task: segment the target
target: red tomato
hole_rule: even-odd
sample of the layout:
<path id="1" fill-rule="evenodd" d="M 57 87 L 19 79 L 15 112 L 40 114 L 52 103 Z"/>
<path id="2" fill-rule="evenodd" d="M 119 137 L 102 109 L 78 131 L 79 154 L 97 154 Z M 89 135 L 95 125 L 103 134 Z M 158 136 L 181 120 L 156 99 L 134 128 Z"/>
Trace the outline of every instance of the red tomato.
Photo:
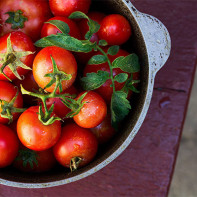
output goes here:
<path id="1" fill-rule="evenodd" d="M 99 143 L 99 144 L 103 144 L 107 142 L 113 137 L 115 133 L 115 129 L 112 127 L 111 122 L 111 118 L 109 114 L 105 117 L 105 118 L 102 123 L 97 126 L 98 127 L 91 128 L 91 130 L 95 135 Z"/>
<path id="2" fill-rule="evenodd" d="M 17 92 L 17 88 L 12 84 L 8 82 L 2 81 L 0 81 L 0 100 L 5 101 L 9 103 L 10 103 L 11 100 L 15 97 Z M 23 100 L 22 96 L 20 92 L 18 92 L 18 95 L 14 103 L 13 107 L 18 108 L 22 108 L 23 106 Z M 10 121 L 8 120 L 10 119 L 6 118 L 1 117 L 2 109 L 2 103 L 0 103 L 0 123 L 5 124 L 6 124 Z M 12 113 L 13 117 L 13 120 L 16 120 L 18 118 L 19 114 L 20 113 Z"/>
<path id="3" fill-rule="evenodd" d="M 68 17 L 70 14 L 76 11 L 80 11 L 87 14 L 91 3 L 91 0 L 49 0 L 49 4 L 52 12 L 55 16 L 64 16 Z"/>
<path id="4" fill-rule="evenodd" d="M 113 93 L 113 89 L 114 88 L 110 87 L 112 83 L 110 79 L 106 81 L 102 86 L 95 90 L 98 93 L 104 98 L 107 103 L 110 103 L 112 94 Z M 84 75 L 85 77 L 87 73 L 96 72 L 99 70 L 101 70 L 106 71 L 110 73 L 110 71 L 108 63 L 102 63 L 104 64 L 92 65 L 86 65 L 85 69 L 84 70 Z M 127 51 L 120 49 L 118 53 L 117 54 L 113 56 L 109 55 L 109 58 L 112 63 L 117 57 L 124 56 L 128 56 L 129 54 Z M 124 86 L 125 82 L 123 83 L 118 83 L 116 80 L 115 85 L 115 89 L 117 90 L 121 90 Z M 114 68 L 116 69 L 113 69 L 113 76 L 115 76 L 121 73 L 127 73 L 118 68 Z M 133 73 L 133 79 L 137 80 L 138 78 L 139 80 L 139 73 Z M 105 49 L 105 53 L 107 50 L 108 49 Z M 127 74 L 130 76 L 130 75 L 128 72 Z M 101 53 L 96 53 L 99 54 Z"/>
<path id="5" fill-rule="evenodd" d="M 81 34 L 79 29 L 76 23 L 70 19 L 69 19 L 65 17 L 57 16 L 52 18 L 47 21 L 48 22 L 52 20 L 57 20 L 65 22 L 69 27 L 70 29 L 69 35 L 80 40 L 81 38 Z M 42 28 L 41 33 L 41 37 L 45 37 L 50 35 L 53 34 L 62 33 L 57 27 L 51 24 L 47 23 L 45 23 Z"/>
<path id="6" fill-rule="evenodd" d="M 36 50 L 32 41 L 27 35 L 21 32 L 13 32 L 5 35 L 0 38 L 0 54 L 4 53 L 5 54 L 5 58 L 0 58 L 0 60 L 3 60 L 4 62 L 0 63 L 0 67 L 2 67 L 3 64 L 6 60 L 9 57 L 10 53 L 6 54 L 8 52 L 7 43 L 8 36 L 11 35 L 10 38 L 13 51 L 11 54 L 14 54 L 17 58 L 17 55 L 21 55 L 16 52 L 28 51 L 35 52 L 35 50 Z M 30 54 L 30 55 L 23 56 L 22 58 L 18 58 L 20 59 L 22 63 L 31 68 L 32 66 L 33 60 L 35 56 L 34 54 Z M 13 62 L 17 67 L 16 69 L 19 75 L 21 76 L 26 74 L 29 70 L 21 68 L 22 67 L 17 66 L 18 65 L 17 60 L 14 59 Z M 16 77 L 8 66 L 9 65 L 7 65 L 4 70 L 4 72 L 8 78 L 9 77 L 12 80 L 16 79 L 18 77 Z M 0 74 L 0 80 L 9 80 L 2 74 Z"/>
<path id="7" fill-rule="evenodd" d="M 23 145 L 32 150 L 38 151 L 42 151 L 50 148 L 56 143 L 59 138 L 61 134 L 61 125 L 60 121 L 56 121 L 52 124 L 46 126 L 42 124 L 38 118 L 38 111 L 39 107 L 38 106 L 34 106 L 29 108 L 24 112 L 22 113 L 18 120 L 17 125 L 17 133 L 19 138 Z"/>
<path id="8" fill-rule="evenodd" d="M 92 128 L 98 126 L 104 119 L 107 113 L 107 106 L 105 102 L 102 97 L 98 94 L 92 91 L 89 91 L 82 101 L 83 102 L 88 102 L 86 103 L 85 103 L 78 114 L 73 117 L 74 121 L 80 126 L 84 128 Z M 76 99 L 77 99 L 85 92 L 81 92 Z"/>
<path id="9" fill-rule="evenodd" d="M 0 18 L 2 18 L 2 25 L 3 23 L 2 31 L 2 35 L 3 35 L 10 32 L 14 30 L 18 30 L 23 32 L 29 36 L 35 41 L 39 39 L 42 26 L 44 22 L 48 20 L 51 16 L 50 7 L 49 9 L 48 1 L 46 0 L 1 0 L 0 3 Z M 15 12 L 19 10 L 23 11 L 22 12 L 22 17 L 24 20 L 24 26 L 19 27 L 15 29 L 12 28 L 12 24 L 7 23 L 6 21 L 9 17 L 9 14 L 6 12 Z M 19 23 L 17 22 L 18 18 L 17 12 L 13 18 L 13 22 L 15 19 L 14 23 L 18 25 Z"/>
<path id="10" fill-rule="evenodd" d="M 19 141 L 15 133 L 8 127 L 1 124 L 0 125 L 0 168 L 1 168 L 5 167 L 9 165 L 13 162 L 17 155 L 19 146 Z"/>
<path id="11" fill-rule="evenodd" d="M 88 61 L 96 52 L 94 51 L 87 53 L 78 53 L 76 54 L 77 58 L 77 59 L 82 65 L 86 65 Z M 82 35 L 82 39 L 85 39 L 85 36 L 88 31 L 89 31 L 89 27 L 87 23 L 87 19 L 83 19 L 77 24 L 79 24 L 79 28 Z M 90 12 L 88 15 L 90 19 L 91 19 L 99 23 L 100 24 L 102 20 L 105 16 L 105 14 L 100 12 Z M 99 40 L 98 33 L 94 33 L 90 41 L 94 43 L 95 42 L 97 42 L 98 44 Z"/>
<path id="12" fill-rule="evenodd" d="M 66 80 L 62 81 L 62 85 L 63 91 L 70 87 L 73 83 L 75 80 L 77 73 L 77 63 L 72 53 L 62 48 L 54 46 L 50 47 L 47 47 L 41 50 L 36 56 L 33 63 L 33 75 L 36 82 L 40 87 L 44 89 L 47 84 L 51 81 L 51 77 L 45 77 L 46 74 L 51 73 L 53 72 L 53 68 L 52 63 L 51 56 L 53 57 L 56 63 L 59 70 L 72 75 L 72 77 L 70 80 Z M 46 91 L 51 92 L 55 89 L 55 85 L 54 83 L 51 87 L 47 88 L 46 87 Z"/>
<path id="13" fill-rule="evenodd" d="M 71 111 L 69 108 L 64 105 L 60 98 L 49 98 L 46 102 L 48 108 L 50 108 L 52 104 L 54 104 L 54 108 L 53 112 L 59 117 L 63 119 L 64 118 L 65 118 L 67 114 Z M 71 87 L 67 89 L 63 92 L 61 94 L 69 93 L 71 95 L 76 95 L 78 93 L 77 89 L 73 86 L 71 86 Z"/>
<path id="14" fill-rule="evenodd" d="M 54 167 L 57 161 L 56 160 L 54 156 L 53 151 L 52 149 L 48 149 L 43 151 L 34 151 L 24 147 L 22 148 L 20 148 L 20 152 L 18 153 L 17 160 L 14 161 L 13 166 L 21 171 L 26 172 L 43 172 L 48 171 Z M 37 164 L 33 159 L 32 164 L 34 166 L 31 166 L 29 162 L 27 162 L 34 158 L 37 162 Z M 26 166 L 24 165 L 26 162 Z"/>
<path id="15" fill-rule="evenodd" d="M 124 17 L 118 14 L 112 14 L 107 16 L 102 20 L 100 29 L 98 33 L 100 39 L 102 40 L 106 40 L 109 45 L 121 45 L 125 43 L 130 38 L 131 34 L 131 27 L 127 19 Z"/>
<path id="16" fill-rule="evenodd" d="M 95 136 L 94 135 L 89 129 L 82 128 L 75 124 L 67 124 L 67 125 L 63 127 L 62 132 L 61 138 L 60 139 L 53 148 L 53 150 L 55 157 L 60 164 L 66 167 L 70 166 L 71 159 L 78 157 L 81 158 L 81 162 L 79 163 L 79 167 L 85 166 L 86 165 L 92 161 L 95 156 L 97 152 L 98 147 L 98 143 Z"/>
<path id="17" fill-rule="evenodd" d="M 24 89 L 25 89 L 31 92 L 35 92 L 39 90 L 39 87 L 35 81 L 33 75 L 32 71 L 29 72 L 25 75 L 23 80 L 21 80 L 17 79 L 12 82 L 20 89 L 21 88 L 20 85 L 22 85 Z M 29 105 L 37 104 L 36 103 L 36 98 L 28 95 L 23 95 L 24 104 Z"/>

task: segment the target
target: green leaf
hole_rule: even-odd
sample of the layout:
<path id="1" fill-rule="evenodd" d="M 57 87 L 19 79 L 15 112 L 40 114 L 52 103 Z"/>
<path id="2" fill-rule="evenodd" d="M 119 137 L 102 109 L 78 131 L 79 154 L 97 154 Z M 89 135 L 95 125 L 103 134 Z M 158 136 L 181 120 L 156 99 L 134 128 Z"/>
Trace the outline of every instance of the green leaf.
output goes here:
<path id="1" fill-rule="evenodd" d="M 58 34 L 56 35 L 51 35 L 43 38 L 37 41 L 35 44 L 37 47 L 41 47 L 56 46 L 61 47 L 67 50 L 75 52 L 83 52 L 87 53 L 91 51 L 95 46 L 95 44 L 90 42 L 91 41 L 82 41 L 77 39 L 73 37 L 68 36 L 64 34 Z"/>
<path id="2" fill-rule="evenodd" d="M 86 90 L 93 90 L 98 88 L 102 85 L 109 79 L 110 79 L 110 76 L 108 72 L 106 71 L 102 71 L 100 70 L 96 73 L 87 73 L 86 76 L 81 79 L 82 87 Z"/>
<path id="3" fill-rule="evenodd" d="M 90 19 L 87 15 L 82 12 L 78 11 L 74 12 L 68 17 L 71 19 L 76 19 L 83 18 L 88 20 L 89 31 L 86 33 L 85 38 L 86 39 L 90 40 L 93 34 L 99 31 L 100 27 L 99 23 L 97 23 L 97 22 Z"/>
<path id="4" fill-rule="evenodd" d="M 98 32 L 100 28 L 99 22 L 98 24 L 97 22 L 90 19 L 89 19 L 88 23 L 89 29 L 90 30 L 86 33 L 85 38 L 86 39 L 90 40 L 93 34 Z"/>
<path id="5" fill-rule="evenodd" d="M 131 106 L 128 100 L 127 99 L 127 94 L 121 91 L 116 91 L 114 92 L 113 92 L 111 100 L 111 110 L 112 126 L 117 129 L 119 123 L 128 115 L 129 111 L 131 108 Z"/>
<path id="6" fill-rule="evenodd" d="M 112 64 L 113 68 L 119 68 L 123 71 L 125 72 L 132 73 L 139 72 L 140 70 L 140 66 L 138 56 L 135 54 L 131 54 L 125 57 L 122 57 L 122 56 L 115 59 Z"/>
<path id="7" fill-rule="evenodd" d="M 64 22 L 59 20 L 50 20 L 52 21 L 44 22 L 50 24 L 51 24 L 57 27 L 62 33 L 67 34 L 70 32 L 70 29 L 67 23 Z"/>
<path id="8" fill-rule="evenodd" d="M 78 11 L 74 12 L 67 18 L 72 19 L 81 19 L 82 18 L 89 19 L 87 15 L 82 12 Z"/>
<path id="9" fill-rule="evenodd" d="M 92 57 L 88 62 L 88 64 L 92 65 L 97 64 L 101 64 L 107 62 L 107 58 L 103 55 L 96 55 Z"/>
<path id="10" fill-rule="evenodd" d="M 118 53 L 120 47 L 117 45 L 113 45 L 115 46 L 111 46 L 108 50 L 107 54 L 114 56 L 115 55 Z"/>
<path id="11" fill-rule="evenodd" d="M 114 81 L 117 81 L 118 83 L 122 83 L 126 81 L 128 78 L 128 74 L 126 73 L 121 73 L 119 74 L 114 77 Z"/>
<path id="12" fill-rule="evenodd" d="M 108 45 L 107 41 L 103 40 L 99 40 L 99 45 L 102 46 L 107 46 Z"/>

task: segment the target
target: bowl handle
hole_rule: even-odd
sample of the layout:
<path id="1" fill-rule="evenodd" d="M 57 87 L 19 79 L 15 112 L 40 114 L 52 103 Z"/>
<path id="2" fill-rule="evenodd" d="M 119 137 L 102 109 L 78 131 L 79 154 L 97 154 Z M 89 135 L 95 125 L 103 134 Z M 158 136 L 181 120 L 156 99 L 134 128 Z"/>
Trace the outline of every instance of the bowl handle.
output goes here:
<path id="1" fill-rule="evenodd" d="M 142 13 L 137 10 L 133 5 L 131 2 L 125 1 L 128 3 L 135 18 L 138 23 L 144 37 L 148 53 L 150 66 L 156 74 L 159 69 L 163 66 L 169 57 L 170 56 L 171 46 L 171 41 L 169 33 L 165 26 L 156 18 L 147 14 Z"/>

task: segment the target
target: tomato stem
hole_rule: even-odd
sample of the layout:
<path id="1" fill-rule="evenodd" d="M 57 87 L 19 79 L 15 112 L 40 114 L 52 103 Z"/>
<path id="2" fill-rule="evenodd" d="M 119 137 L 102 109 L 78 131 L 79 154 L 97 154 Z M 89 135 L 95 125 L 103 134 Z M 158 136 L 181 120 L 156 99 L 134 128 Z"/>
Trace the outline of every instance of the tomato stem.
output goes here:
<path id="1" fill-rule="evenodd" d="M 113 92 L 115 92 L 115 84 L 113 74 L 113 70 L 111 62 L 108 56 L 102 48 L 97 45 L 96 44 L 96 48 L 107 58 L 107 60 L 110 70 L 110 76 L 112 83 Z"/>
<path id="2" fill-rule="evenodd" d="M 76 171 L 77 170 L 79 165 L 82 161 L 82 158 L 78 157 L 73 157 L 70 162 L 70 168 L 71 172 Z"/>

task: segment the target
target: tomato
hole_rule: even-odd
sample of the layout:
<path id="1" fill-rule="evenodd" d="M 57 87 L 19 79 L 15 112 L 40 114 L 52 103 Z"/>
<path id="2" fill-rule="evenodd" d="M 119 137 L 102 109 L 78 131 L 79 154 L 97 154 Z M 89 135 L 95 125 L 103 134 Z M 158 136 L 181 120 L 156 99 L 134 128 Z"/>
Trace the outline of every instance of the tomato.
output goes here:
<path id="1" fill-rule="evenodd" d="M 96 92 L 102 96 L 108 104 L 110 103 L 112 94 L 113 92 L 113 88 L 111 87 L 112 81 L 111 83 L 111 79 L 108 79 L 103 85 L 94 91 Z M 86 65 L 86 66 L 84 70 L 84 75 L 85 77 L 87 73 L 96 72 L 99 70 L 101 70 L 106 71 L 110 73 L 110 69 L 108 63 L 102 63 L 104 64 L 92 65 Z M 127 51 L 120 49 L 118 53 L 117 54 L 113 56 L 109 55 L 109 58 L 112 63 L 117 57 L 124 56 L 128 56 L 129 54 Z M 125 83 L 118 83 L 116 80 L 115 82 L 115 88 L 117 91 L 122 89 L 124 87 Z M 118 68 L 114 68 L 116 69 L 113 69 L 113 76 L 115 76 L 121 73 L 127 73 Z M 139 79 L 139 73 L 133 73 L 133 79 L 135 80 Z M 107 49 L 103 49 L 105 50 L 106 53 L 107 51 Z M 127 74 L 130 76 L 130 75 L 128 72 Z M 100 51 L 99 53 L 96 54 L 100 54 Z M 131 93 L 130 94 L 131 96 Z"/>
<path id="2" fill-rule="evenodd" d="M 19 146 L 19 141 L 15 133 L 8 127 L 1 124 L 0 125 L 0 168 L 1 168 L 5 167 L 9 165 L 13 162 L 17 155 Z"/>
<path id="3" fill-rule="evenodd" d="M 2 31 L 2 35 L 3 35 L 10 32 L 14 30 L 18 30 L 23 32 L 29 36 L 35 41 L 39 39 L 42 26 L 44 22 L 48 20 L 51 16 L 50 7 L 49 9 L 48 1 L 46 0 L 1 0 L 0 3 L 0 18 L 2 18 L 2 25 L 3 23 Z M 13 29 L 13 24 L 8 23 L 7 19 L 8 20 L 9 16 L 8 12 L 13 12 L 14 17 L 12 19 L 13 23 L 17 26 Z M 21 14 L 18 12 L 22 12 Z M 19 22 L 22 21 L 24 22 Z"/>
<path id="4" fill-rule="evenodd" d="M 77 54 L 77 59 L 82 65 L 86 65 L 88 61 L 96 52 L 94 51 L 87 53 L 77 53 L 76 56 Z M 83 19 L 77 24 L 79 24 L 79 28 L 82 35 L 82 39 L 85 39 L 85 36 L 88 31 L 89 31 L 89 27 L 87 23 L 87 19 Z M 102 20 L 105 16 L 105 14 L 100 12 L 90 12 L 89 14 L 88 12 L 88 17 L 93 20 L 99 23 L 100 24 Z M 99 40 L 98 33 L 94 33 L 91 39 L 89 40 L 92 42 L 97 42 L 98 44 Z"/>
<path id="5" fill-rule="evenodd" d="M 17 79 L 12 82 L 20 89 L 21 88 L 20 85 L 22 85 L 25 90 L 27 90 L 31 92 L 35 92 L 39 90 L 39 87 L 35 81 L 33 75 L 32 71 L 29 72 L 25 75 L 23 80 L 21 80 Z M 32 105 L 36 104 L 36 98 L 28 95 L 23 95 L 24 104 L 28 105 Z"/>
<path id="6" fill-rule="evenodd" d="M 77 160 L 81 159 L 81 162 L 79 163 L 79 167 L 85 166 L 86 165 L 92 161 L 95 156 L 97 152 L 98 147 L 98 143 L 95 136 L 94 135 L 89 129 L 79 127 L 78 125 L 74 124 L 68 124 L 62 128 L 62 133 L 61 137 L 58 142 L 57 142 L 53 148 L 53 150 L 55 157 L 59 163 L 65 167 L 69 167 L 72 159 L 76 158 Z"/>
<path id="7" fill-rule="evenodd" d="M 84 128 L 91 128 L 95 127 L 101 123 L 104 119 L 107 113 L 107 106 L 105 102 L 102 97 L 98 94 L 92 91 L 89 91 L 83 99 L 82 102 L 86 102 L 83 106 L 78 114 L 73 117 L 74 121 L 80 126 Z M 76 99 L 77 99 L 85 92 L 81 92 Z"/>
<path id="8" fill-rule="evenodd" d="M 14 85 L 8 82 L 2 81 L 0 81 L 0 101 L 1 99 L 0 105 L 0 123 L 5 124 L 6 124 L 10 121 L 9 120 L 8 118 L 3 118 L 1 115 L 3 113 L 2 109 L 5 105 L 3 101 L 10 103 L 12 100 L 16 95 L 18 90 L 17 89 Z M 22 96 L 20 92 L 19 91 L 15 101 L 14 102 L 13 107 L 18 108 L 22 108 L 23 106 L 23 100 Z M 12 111 L 13 120 L 16 120 L 18 117 L 20 113 L 13 113 Z"/>
<path id="9" fill-rule="evenodd" d="M 131 27 L 127 19 L 124 17 L 118 14 L 112 14 L 107 16 L 102 20 L 100 29 L 98 33 L 100 39 L 102 40 L 106 40 L 109 45 L 121 45 L 125 43 L 130 38 L 131 34 Z"/>
<path id="10" fill-rule="evenodd" d="M 91 130 L 95 135 L 99 143 L 99 144 L 103 144 L 107 142 L 113 137 L 115 133 L 115 129 L 112 127 L 111 122 L 111 118 L 109 113 L 105 118 L 102 123 L 97 126 L 98 127 L 91 128 Z"/>
<path id="11" fill-rule="evenodd" d="M 54 108 L 53 112 L 59 117 L 63 119 L 64 118 L 65 118 L 67 114 L 71 111 L 69 108 L 64 105 L 60 98 L 48 98 L 46 102 L 48 110 L 50 108 L 52 104 L 54 104 Z M 65 94 L 67 93 L 71 95 L 77 95 L 78 91 L 77 90 L 74 86 L 71 86 L 71 87 L 67 89 L 63 92 L 60 94 Z"/>
<path id="12" fill-rule="evenodd" d="M 70 52 L 65 49 L 59 47 L 53 46 L 51 47 L 47 47 L 41 50 L 36 56 L 33 63 L 33 75 L 36 82 L 40 87 L 44 89 L 47 84 L 51 81 L 51 77 L 45 77 L 46 74 L 54 72 L 53 71 L 53 67 L 52 63 L 51 56 L 53 57 L 56 63 L 59 70 L 72 75 L 70 80 L 65 80 L 61 82 L 63 91 L 70 87 L 73 83 L 75 80 L 77 73 L 77 63 L 74 57 L 71 52 Z M 54 83 L 51 87 L 47 88 L 46 87 L 46 91 L 51 92 L 55 89 L 55 85 Z"/>
<path id="13" fill-rule="evenodd" d="M 69 19 L 65 17 L 57 16 L 52 18 L 47 21 L 48 22 L 52 20 L 58 20 L 64 22 L 69 26 L 70 30 L 69 35 L 80 40 L 81 38 L 81 34 L 79 29 L 76 23 L 70 19 Z M 42 28 L 41 33 L 41 37 L 45 37 L 51 35 L 51 34 L 62 33 L 57 27 L 51 24 L 47 23 L 45 23 Z"/>
<path id="14" fill-rule="evenodd" d="M 87 14 L 91 3 L 91 0 L 49 0 L 49 4 L 52 12 L 55 16 L 64 16 L 68 17 L 70 14 L 76 11 L 80 11 Z"/>
<path id="15" fill-rule="evenodd" d="M 55 165 L 57 161 L 56 160 L 54 156 L 53 151 L 52 149 L 48 149 L 43 151 L 34 151 L 22 146 L 21 144 L 18 155 L 17 154 L 17 159 L 14 161 L 13 166 L 19 170 L 25 172 L 43 172 L 51 170 Z"/>
<path id="16" fill-rule="evenodd" d="M 39 107 L 37 106 L 32 106 L 22 113 L 18 120 L 17 125 L 17 132 L 19 139 L 23 145 L 32 150 L 38 151 L 42 151 L 50 148 L 56 143 L 60 136 L 61 132 L 61 125 L 60 121 L 56 121 L 52 124 L 45 126 L 47 125 L 42 124 L 40 120 L 38 119 L 38 115 Z"/>
<path id="17" fill-rule="evenodd" d="M 21 32 L 13 32 L 5 35 L 0 38 L 0 54 L 4 56 L 0 58 L 0 67 L 2 67 L 4 62 L 8 59 L 11 54 L 14 55 L 14 58 L 10 60 L 12 65 L 17 68 L 16 69 L 16 70 L 20 76 L 25 75 L 28 71 L 28 69 L 21 68 L 19 64 L 19 60 L 28 67 L 32 67 L 33 60 L 35 55 L 34 54 L 24 55 L 24 56 L 20 58 L 20 52 L 29 51 L 33 53 L 36 50 L 32 41 L 27 35 Z M 16 79 L 17 78 L 14 74 L 9 67 L 9 65 L 7 65 L 4 69 L 3 71 L 7 77 L 8 77 L 12 80 Z M 8 46 L 8 37 L 10 36 L 11 43 L 12 47 L 11 53 L 10 50 L 7 46 Z M 8 80 L 1 72 L 0 74 L 0 80 Z"/>

